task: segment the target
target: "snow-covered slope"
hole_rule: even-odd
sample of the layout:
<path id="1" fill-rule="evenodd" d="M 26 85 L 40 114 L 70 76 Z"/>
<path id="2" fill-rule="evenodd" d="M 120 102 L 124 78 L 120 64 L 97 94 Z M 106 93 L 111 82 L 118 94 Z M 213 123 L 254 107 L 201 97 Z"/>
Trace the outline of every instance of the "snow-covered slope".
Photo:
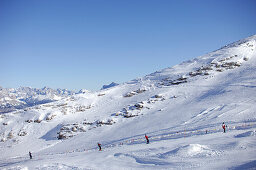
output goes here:
<path id="1" fill-rule="evenodd" d="M 225 169 L 230 168 L 239 169 L 256 167 L 255 131 L 256 123 L 256 98 L 256 36 L 252 36 L 195 59 L 116 86 L 96 92 L 73 95 L 58 101 L 29 108 L 25 111 L 18 111 L 0 115 L 1 126 L 0 151 L 4 154 L 0 154 L 0 168 L 20 169 L 24 168 L 35 169 L 122 169 Z M 227 133 L 223 133 L 221 127 L 222 122 L 227 123 Z M 31 151 L 34 157 L 32 160 L 28 160 L 27 151 Z M 149 136 L 150 144 L 145 144 L 144 134 Z M 97 142 L 102 144 L 103 151 L 97 151 Z"/>

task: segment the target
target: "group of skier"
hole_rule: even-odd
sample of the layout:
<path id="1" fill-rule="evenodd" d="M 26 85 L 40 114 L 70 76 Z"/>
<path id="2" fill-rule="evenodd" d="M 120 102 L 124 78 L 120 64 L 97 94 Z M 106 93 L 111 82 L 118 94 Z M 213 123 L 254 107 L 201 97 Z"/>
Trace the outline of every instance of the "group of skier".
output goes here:
<path id="1" fill-rule="evenodd" d="M 145 134 L 146 143 L 149 144 L 149 137 Z M 99 151 L 101 151 L 102 150 L 101 145 L 99 142 L 98 145 Z"/>
<path id="2" fill-rule="evenodd" d="M 226 130 L 227 124 L 226 126 L 224 122 L 222 124 L 223 131 L 225 134 Z M 149 138 L 145 133 L 146 144 L 149 144 Z M 98 144 L 99 151 L 102 151 L 101 144 L 100 143 L 96 143 Z M 29 150 L 29 156 L 31 160 L 32 158 L 32 154 Z M 207 134 L 207 129 L 206 132 Z"/>
<path id="3" fill-rule="evenodd" d="M 226 126 L 224 122 L 222 124 L 223 131 L 225 134 L 226 130 L 227 124 Z M 145 134 L 146 143 L 149 144 L 149 137 Z M 101 151 L 102 150 L 101 145 L 102 144 L 98 143 L 99 151 Z M 206 131 L 206 135 L 208 133 L 207 129 Z"/>

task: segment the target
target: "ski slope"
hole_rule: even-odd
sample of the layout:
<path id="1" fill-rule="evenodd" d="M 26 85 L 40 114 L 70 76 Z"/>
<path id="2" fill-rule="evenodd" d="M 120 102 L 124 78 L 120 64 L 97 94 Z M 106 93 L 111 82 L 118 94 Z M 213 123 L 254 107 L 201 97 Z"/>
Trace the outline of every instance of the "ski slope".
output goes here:
<path id="1" fill-rule="evenodd" d="M 100 91 L 73 95 L 58 101 L 0 115 L 1 130 L 0 135 L 0 169 L 145 169 L 256 169 L 255 143 L 256 111 L 256 51 L 256 36 L 254 35 L 197 58 L 128 82 Z M 227 132 L 223 133 L 221 126 L 224 121 L 227 126 Z M 149 136 L 150 144 L 146 144 L 144 134 Z M 98 151 L 97 142 L 102 144 L 102 151 Z M 29 150 L 34 157 L 31 161 L 28 155 Z"/>

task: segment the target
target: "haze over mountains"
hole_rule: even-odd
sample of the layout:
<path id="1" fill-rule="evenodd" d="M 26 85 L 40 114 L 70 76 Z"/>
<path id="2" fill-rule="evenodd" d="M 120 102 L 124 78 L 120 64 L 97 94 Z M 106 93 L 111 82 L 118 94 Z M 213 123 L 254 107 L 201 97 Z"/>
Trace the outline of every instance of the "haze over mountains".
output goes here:
<path id="1" fill-rule="evenodd" d="M 0 155 L 0 167 L 8 169 L 117 169 L 226 169 L 256 168 L 256 140 L 255 136 L 256 120 L 256 73 L 256 35 L 255 35 L 226 46 L 215 51 L 180 64 L 122 84 L 112 84 L 96 92 L 82 92 L 78 94 L 65 90 L 53 91 L 47 88 L 41 91 L 26 89 L 20 91 L 32 91 L 30 97 L 22 98 L 39 98 L 46 95 L 48 102 L 10 112 L 0 115 L 0 151 L 4 154 Z M 0 101 L 16 100 L 27 92 L 13 92 L 15 97 L 10 96 L 11 92 L 6 91 Z M 221 125 L 224 121 L 227 125 L 227 133 L 223 133 Z M 33 160 L 28 160 L 28 151 L 32 151 L 34 156 Z M 144 134 L 149 136 L 150 144 L 145 144 Z M 99 152 L 97 147 L 98 142 L 102 144 L 103 151 Z"/>

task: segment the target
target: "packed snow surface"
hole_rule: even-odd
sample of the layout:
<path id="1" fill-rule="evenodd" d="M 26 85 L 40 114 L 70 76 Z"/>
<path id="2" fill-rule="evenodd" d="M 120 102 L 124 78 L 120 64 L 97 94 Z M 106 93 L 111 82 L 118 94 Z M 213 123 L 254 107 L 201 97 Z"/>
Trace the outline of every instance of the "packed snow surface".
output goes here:
<path id="1" fill-rule="evenodd" d="M 208 54 L 180 64 L 125 83 L 95 92 L 89 92 L 71 95 L 57 101 L 28 108 L 0 115 L 0 152 L 0 169 L 110 169 L 256 169 L 256 97 L 256 35 L 229 45 Z M 224 121 L 227 126 L 225 134 L 221 126 Z M 33 158 L 29 159 L 28 151 L 32 151 Z M 146 144 L 145 135 L 149 136 L 149 144 Z M 99 151 L 97 143 L 101 144 L 103 150 Z"/>

